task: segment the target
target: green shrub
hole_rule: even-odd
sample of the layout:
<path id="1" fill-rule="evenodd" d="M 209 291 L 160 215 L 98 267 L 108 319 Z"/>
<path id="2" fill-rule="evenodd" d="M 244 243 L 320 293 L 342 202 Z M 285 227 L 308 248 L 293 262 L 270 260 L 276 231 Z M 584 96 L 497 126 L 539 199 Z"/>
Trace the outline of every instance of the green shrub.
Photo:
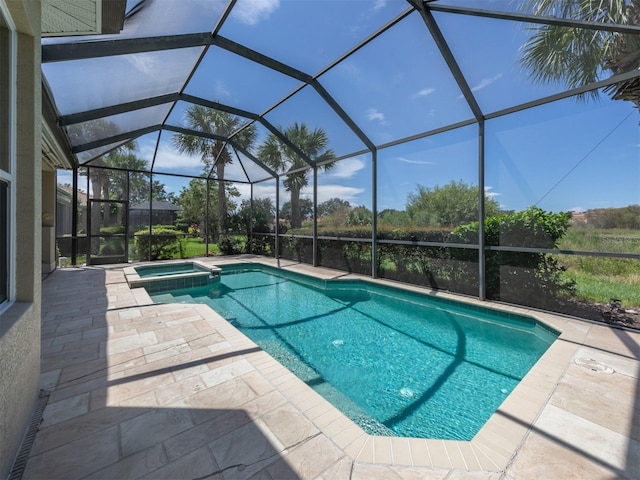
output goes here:
<path id="1" fill-rule="evenodd" d="M 125 228 L 124 226 L 114 226 L 110 227 L 104 227 L 100 229 L 100 234 L 103 235 L 111 235 L 124 234 L 126 233 Z"/>
<path id="2" fill-rule="evenodd" d="M 243 253 L 243 248 L 244 246 L 242 240 L 234 236 L 226 236 L 220 240 L 218 244 L 218 248 L 223 255 L 232 255 L 239 254 Z"/>
<path id="3" fill-rule="evenodd" d="M 485 276 L 486 280 L 486 294 L 488 298 L 529 305 L 540 308 L 547 308 L 555 303 L 558 298 L 575 295 L 575 283 L 564 278 L 562 274 L 566 269 L 554 255 L 542 253 L 489 250 L 486 256 Z M 570 212 L 550 213 L 535 206 L 519 212 L 499 215 L 485 219 L 485 241 L 487 246 L 505 246 L 555 249 L 567 230 L 571 216 Z M 462 243 L 478 237 L 478 221 L 456 228 L 451 235 L 452 241 Z M 463 260 L 470 255 L 477 255 L 472 251 L 457 250 L 452 252 L 456 258 Z"/>
<path id="4" fill-rule="evenodd" d="M 150 237 L 148 228 L 141 230 L 135 233 L 135 254 L 137 258 L 143 260 L 147 259 L 152 260 L 169 259 L 174 258 L 182 252 L 183 248 L 180 241 L 181 232 L 172 227 L 164 226 L 153 226 L 151 233 L 151 244 L 149 244 Z"/>

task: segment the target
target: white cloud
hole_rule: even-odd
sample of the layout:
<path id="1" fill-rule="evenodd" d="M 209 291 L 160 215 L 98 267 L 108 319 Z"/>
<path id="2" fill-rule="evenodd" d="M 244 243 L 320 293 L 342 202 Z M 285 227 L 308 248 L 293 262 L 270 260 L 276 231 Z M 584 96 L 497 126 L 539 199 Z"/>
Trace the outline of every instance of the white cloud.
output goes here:
<path id="1" fill-rule="evenodd" d="M 321 185 L 318 189 L 318 205 L 333 198 L 339 198 L 347 201 L 353 205 L 362 203 L 358 196 L 365 191 L 365 189 L 348 186 L 333 184 L 335 185 Z M 308 187 L 301 190 L 301 197 L 312 199 L 313 197 L 313 188 Z M 288 193 L 287 191 L 286 193 L 284 202 L 289 200 Z M 282 197 L 282 191 L 281 193 L 281 199 Z"/>
<path id="2" fill-rule="evenodd" d="M 192 156 L 187 154 L 181 153 L 166 144 L 161 144 L 158 149 L 154 170 L 175 171 L 180 171 L 191 168 L 202 168 L 201 157 L 197 155 Z M 140 157 L 151 160 L 153 157 L 154 144 L 140 146 Z"/>
<path id="3" fill-rule="evenodd" d="M 260 21 L 268 19 L 271 14 L 280 6 L 279 0 L 239 0 L 234 7 L 230 16 L 247 25 L 254 25 L 260 22 Z"/>
<path id="4" fill-rule="evenodd" d="M 367 110 L 367 118 L 372 121 L 378 121 L 380 125 L 388 125 L 388 123 L 385 119 L 385 117 L 383 113 L 378 111 L 377 109 L 371 108 Z"/>
<path id="5" fill-rule="evenodd" d="M 363 193 L 366 189 L 334 184 L 322 185 L 318 189 L 318 204 L 333 198 L 338 198 L 348 201 L 352 204 L 362 204 L 362 200 L 358 196 Z M 271 184 L 267 185 L 258 184 L 254 186 L 254 199 L 263 198 L 270 198 L 275 205 L 276 198 L 276 186 Z M 243 199 L 250 199 L 250 186 L 246 184 L 235 184 L 241 194 L 240 199 L 234 200 L 238 203 Z M 313 187 L 307 187 L 301 190 L 301 198 L 313 199 Z M 290 193 L 281 189 L 280 194 L 280 201 L 281 205 L 290 200 Z"/>
<path id="6" fill-rule="evenodd" d="M 373 8 L 374 11 L 377 11 L 382 9 L 386 6 L 387 2 L 387 0 L 375 0 Z"/>
<path id="7" fill-rule="evenodd" d="M 433 93 L 437 89 L 430 87 L 426 88 L 424 88 L 419 91 L 413 95 L 412 94 L 412 98 L 416 98 L 423 97 L 427 96 Z"/>
<path id="8" fill-rule="evenodd" d="M 365 167 L 365 163 L 362 159 L 356 158 L 351 158 L 349 159 L 343 160 L 336 163 L 327 173 L 328 176 L 339 178 L 350 178 Z"/>
<path id="9" fill-rule="evenodd" d="M 143 73 L 148 75 L 153 73 L 156 63 L 155 58 L 151 54 L 143 53 L 139 54 L 123 56 L 134 68 Z"/>
<path id="10" fill-rule="evenodd" d="M 218 79 L 215 83 L 214 87 L 213 88 L 214 94 L 214 98 L 218 99 L 223 98 L 227 98 L 231 96 L 231 92 L 228 87 L 223 81 Z"/>
<path id="11" fill-rule="evenodd" d="M 485 78 L 481 80 L 479 84 L 471 88 L 472 91 L 477 91 L 482 89 L 490 85 L 502 77 L 503 75 L 502 73 L 498 73 L 497 75 L 491 78 Z"/>
<path id="12" fill-rule="evenodd" d="M 73 173 L 72 171 L 64 170 L 57 170 L 57 184 L 61 184 L 62 185 L 67 184 L 72 185 L 73 181 Z"/>
<path id="13" fill-rule="evenodd" d="M 493 198 L 498 196 L 501 195 L 500 193 L 496 192 L 491 192 L 490 189 L 491 191 L 493 187 L 489 186 L 485 186 L 484 189 L 486 198 L 487 197 L 493 199 Z"/>
<path id="14" fill-rule="evenodd" d="M 585 212 L 585 209 L 583 207 L 579 206 L 574 206 L 576 207 L 573 207 L 569 210 L 573 213 L 581 213 Z"/>
<path id="15" fill-rule="evenodd" d="M 405 163 L 421 165 L 436 165 L 436 162 L 426 161 L 417 160 L 413 160 L 402 157 L 395 157 L 397 161 L 398 160 Z"/>

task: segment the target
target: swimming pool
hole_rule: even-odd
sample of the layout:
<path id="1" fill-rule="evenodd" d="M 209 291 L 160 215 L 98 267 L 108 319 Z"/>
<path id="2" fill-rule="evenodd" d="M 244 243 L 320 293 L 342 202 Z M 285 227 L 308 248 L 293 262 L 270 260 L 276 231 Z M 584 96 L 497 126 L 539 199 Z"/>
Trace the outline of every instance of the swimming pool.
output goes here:
<path id="1" fill-rule="evenodd" d="M 370 434 L 460 440 L 470 440 L 556 338 L 558 333 L 529 317 L 491 310 L 362 281 L 324 281 L 264 266 L 247 268 L 246 264 L 223 267 L 221 282 L 205 287 L 158 292 L 151 295 L 155 302 L 206 303 L 266 351 L 327 399 Z"/>
<path id="2" fill-rule="evenodd" d="M 139 266 L 133 267 L 140 277 L 140 278 L 144 278 L 160 276 L 165 276 L 189 273 L 204 272 L 209 272 L 209 268 L 205 267 L 193 262 L 181 262 L 177 263 Z"/>
<path id="3" fill-rule="evenodd" d="M 219 280 L 220 268 L 218 267 L 199 263 L 195 261 L 183 261 L 183 262 L 149 265 L 140 265 L 133 267 L 128 267 L 124 269 L 125 278 L 131 288 L 144 287 L 149 293 L 179 288 L 191 288 L 205 286 L 215 282 Z"/>

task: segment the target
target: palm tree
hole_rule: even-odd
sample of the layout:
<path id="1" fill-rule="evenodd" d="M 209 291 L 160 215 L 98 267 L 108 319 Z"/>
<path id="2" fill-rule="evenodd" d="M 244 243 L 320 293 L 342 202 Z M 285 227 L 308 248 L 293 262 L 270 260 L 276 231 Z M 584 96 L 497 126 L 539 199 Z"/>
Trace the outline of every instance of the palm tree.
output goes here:
<path id="1" fill-rule="evenodd" d="M 600 80 L 603 70 L 609 70 L 614 74 L 626 73 L 640 67 L 640 35 L 591 30 L 551 25 L 545 25 L 540 27 L 535 27 L 535 32 L 522 47 L 523 56 L 521 60 L 522 65 L 528 70 L 533 80 L 539 83 L 548 83 L 564 81 L 569 88 L 575 88 Z M 556 17 L 587 21 L 636 25 L 640 24 L 640 0 L 529 0 L 523 5 L 526 11 L 535 15 Z M 640 80 L 634 79 L 606 88 L 613 98 L 632 101 L 640 109 Z M 580 95 L 582 98 L 598 96 L 597 90 Z"/>
<path id="2" fill-rule="evenodd" d="M 221 233 L 225 231 L 227 212 L 227 201 L 225 187 L 225 166 L 233 161 L 231 149 L 231 145 L 222 140 L 209 138 L 182 133 L 174 134 L 173 143 L 180 152 L 191 154 L 200 154 L 207 175 L 215 163 L 215 170 L 218 183 L 218 219 Z M 228 113 L 197 105 L 193 105 L 186 110 L 185 117 L 186 128 L 200 132 L 226 138 L 237 132 L 233 137 L 233 142 L 244 149 L 251 150 L 256 137 L 256 127 L 252 124 L 238 132 L 243 122 L 242 118 Z"/>
<path id="3" fill-rule="evenodd" d="M 336 158 L 333 151 L 327 148 L 328 140 L 326 133 L 320 127 L 312 131 L 303 123 L 299 124 L 296 122 L 284 131 L 285 136 L 306 155 L 308 159 L 315 163 L 327 162 Z M 308 166 L 297 153 L 276 136 L 271 133 L 257 151 L 259 159 L 277 171 L 285 171 L 290 172 Z M 291 212 L 291 228 L 301 228 L 300 201 L 300 193 L 303 188 L 308 185 L 308 174 L 311 170 L 308 169 L 287 174 L 284 183 L 285 189 L 290 192 Z M 334 163 L 324 163 L 320 168 L 328 171 Z"/>

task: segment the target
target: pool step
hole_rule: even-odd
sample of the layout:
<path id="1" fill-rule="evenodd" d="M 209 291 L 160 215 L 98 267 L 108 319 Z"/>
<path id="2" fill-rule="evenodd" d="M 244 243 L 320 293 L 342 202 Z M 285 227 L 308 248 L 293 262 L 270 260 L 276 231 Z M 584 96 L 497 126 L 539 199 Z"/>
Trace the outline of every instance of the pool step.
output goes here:
<path id="1" fill-rule="evenodd" d="M 166 293 L 168 294 L 163 294 L 155 295 L 153 300 L 157 303 L 173 303 L 176 301 L 173 295 Z"/>

